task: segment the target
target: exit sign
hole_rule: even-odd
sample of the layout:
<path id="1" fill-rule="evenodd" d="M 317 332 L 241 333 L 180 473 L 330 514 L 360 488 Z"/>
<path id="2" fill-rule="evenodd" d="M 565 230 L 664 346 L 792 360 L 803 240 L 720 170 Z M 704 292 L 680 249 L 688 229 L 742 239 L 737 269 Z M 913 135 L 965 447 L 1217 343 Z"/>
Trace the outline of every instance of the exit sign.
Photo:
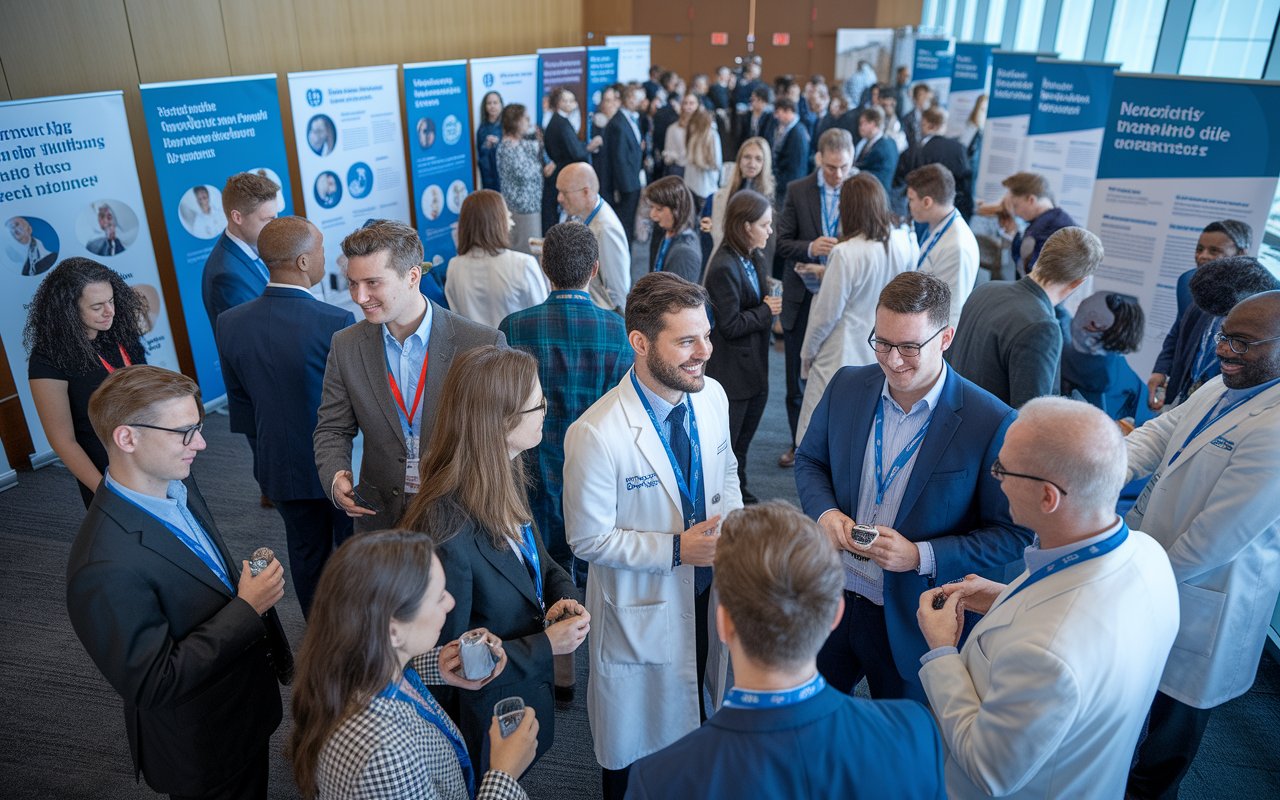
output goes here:
<path id="1" fill-rule="evenodd" d="M 790 42 L 790 33 L 774 33 L 772 37 L 772 44 L 775 46 L 787 46 Z"/>
<path id="2" fill-rule="evenodd" d="M 728 36 L 727 32 L 711 32 L 711 45 L 716 46 L 723 46 L 728 44 Z"/>

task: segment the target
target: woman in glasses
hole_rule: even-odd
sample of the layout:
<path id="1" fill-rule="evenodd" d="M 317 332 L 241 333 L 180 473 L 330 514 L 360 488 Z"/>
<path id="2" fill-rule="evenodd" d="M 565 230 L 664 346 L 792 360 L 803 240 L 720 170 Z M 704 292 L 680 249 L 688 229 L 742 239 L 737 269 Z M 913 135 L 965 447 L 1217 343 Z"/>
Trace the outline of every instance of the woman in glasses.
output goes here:
<path id="1" fill-rule="evenodd" d="M 544 733 L 539 737 L 538 758 L 551 746 L 554 737 L 553 656 L 572 653 L 586 637 L 589 617 L 567 572 L 549 557 L 540 533 L 532 525 L 523 452 L 540 444 L 546 407 L 534 357 L 523 351 L 485 345 L 457 356 L 444 382 L 435 430 L 420 469 L 422 487 L 408 508 L 401 527 L 428 533 L 436 543 L 445 576 L 457 603 L 445 619 L 441 637 L 449 642 L 468 630 L 483 627 L 503 640 L 509 663 L 504 675 L 482 690 L 461 695 L 446 688 L 435 693 L 458 724 L 474 763 L 480 763 L 481 749 L 496 701 L 516 695 L 536 711 Z"/>
<path id="2" fill-rule="evenodd" d="M 797 446 L 802 442 L 811 416 L 832 376 L 842 367 L 874 364 L 877 358 L 867 340 L 874 327 L 876 305 L 881 291 L 896 275 L 915 268 L 919 249 L 912 231 L 897 222 L 889 210 L 887 196 L 880 182 L 868 173 L 859 173 L 846 180 L 840 191 L 841 238 L 828 257 L 827 266 L 811 265 L 821 276 L 821 286 L 813 300 L 801 353 L 801 377 L 807 379 L 796 435 Z"/>
<path id="3" fill-rule="evenodd" d="M 56 454 L 77 480 L 86 509 L 108 465 L 107 451 L 92 429 L 88 414 L 88 399 L 109 374 L 126 365 L 146 364 L 146 349 L 141 340 L 147 323 L 148 301 L 114 270 L 87 258 L 75 257 L 66 259 L 48 273 L 34 293 L 24 332 L 24 343 L 30 356 L 28 374 L 31 391 L 45 435 Z"/>

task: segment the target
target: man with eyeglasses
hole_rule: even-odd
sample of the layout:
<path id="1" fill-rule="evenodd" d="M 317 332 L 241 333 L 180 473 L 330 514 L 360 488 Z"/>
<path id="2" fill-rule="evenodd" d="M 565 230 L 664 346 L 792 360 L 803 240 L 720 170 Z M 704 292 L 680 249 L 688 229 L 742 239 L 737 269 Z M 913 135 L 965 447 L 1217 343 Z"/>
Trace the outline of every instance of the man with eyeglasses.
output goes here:
<path id="1" fill-rule="evenodd" d="M 289 681 L 293 660 L 274 606 L 284 594 L 283 567 L 274 559 L 255 576 L 246 560 L 234 558 L 224 542 L 190 473 L 191 462 L 206 445 L 200 433 L 204 416 L 197 384 L 183 375 L 154 366 L 138 365 L 115 370 L 91 396 L 88 412 L 95 431 L 107 447 L 109 466 L 73 544 L 67 571 L 67 605 L 72 626 L 98 669 L 123 699 L 126 728 L 134 765 L 154 791 L 181 798 L 267 798 L 269 739 L 283 717 L 279 683 Z"/>
<path id="2" fill-rule="evenodd" d="M 926 699 L 918 677 L 918 659 L 929 649 L 914 618 L 921 592 L 974 573 L 1001 567 L 1020 558 L 1033 534 L 1010 519 L 1007 501 L 989 470 L 1016 412 L 946 366 L 942 354 L 951 343 L 950 291 L 946 283 L 930 273 L 908 272 L 897 275 L 880 294 L 871 341 L 878 364 L 840 369 L 828 385 L 796 455 L 796 481 L 803 510 L 817 521 L 841 553 L 845 569 L 845 612 L 818 656 L 818 668 L 830 684 L 848 694 L 865 675 L 872 697 Z"/>
<path id="3" fill-rule="evenodd" d="M 990 474 L 999 480 L 1013 520 L 1035 531 L 1038 539 L 1025 550 L 1025 571 L 1007 586 L 975 575 L 923 592 L 917 602 L 918 623 L 930 650 L 920 660 L 919 674 L 948 750 L 945 768 L 947 795 L 954 800 L 975 800 L 992 796 L 1018 798 L 1120 798 L 1148 706 L 1178 631 L 1177 586 L 1168 560 L 1153 537 L 1127 526 L 1114 510 L 1125 479 L 1124 439 L 1107 414 L 1083 402 L 1057 397 L 1030 400 L 1010 427 Z M 961 647 L 966 610 L 983 615 Z"/>
<path id="4" fill-rule="evenodd" d="M 1139 798 L 1173 798 L 1194 757 L 1212 709 L 1248 691 L 1253 682 L 1280 587 L 1280 501 L 1280 291 L 1266 291 L 1243 300 L 1228 313 L 1214 342 L 1221 372 L 1173 410 L 1146 423 L 1127 437 L 1128 480 L 1154 473 L 1126 520 L 1133 527 L 1141 526 L 1165 548 L 1177 579 L 1182 623 L 1151 710 L 1150 728 L 1129 778 L 1128 795 Z"/>

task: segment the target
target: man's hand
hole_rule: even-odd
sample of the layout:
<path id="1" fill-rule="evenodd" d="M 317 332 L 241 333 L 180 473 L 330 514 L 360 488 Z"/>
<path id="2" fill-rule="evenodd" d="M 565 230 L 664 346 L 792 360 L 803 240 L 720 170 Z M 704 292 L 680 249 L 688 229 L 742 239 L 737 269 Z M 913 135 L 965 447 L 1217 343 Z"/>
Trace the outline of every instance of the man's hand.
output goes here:
<path id="1" fill-rule="evenodd" d="M 834 246 L 838 243 L 838 239 L 828 236 L 822 236 L 813 240 L 809 249 L 812 256 L 816 257 L 829 255 Z"/>
<path id="2" fill-rule="evenodd" d="M 549 162 L 542 167 L 542 172 L 545 177 L 549 177 L 555 172 L 556 166 L 554 162 Z"/>
<path id="3" fill-rule="evenodd" d="M 545 618 L 549 624 L 553 624 L 561 620 L 566 614 L 571 615 L 583 615 L 587 614 L 586 608 L 579 602 L 571 598 L 565 597 L 555 603 L 546 613 Z"/>
<path id="4" fill-rule="evenodd" d="M 598 135 L 592 138 L 586 146 L 587 151 L 594 154 L 602 147 L 603 143 L 602 136 Z"/>
<path id="5" fill-rule="evenodd" d="M 716 548 L 720 534 L 717 529 L 721 518 L 719 514 L 703 522 L 697 524 L 680 534 L 680 551 L 681 563 L 699 567 L 709 567 L 713 565 Z"/>
<path id="6" fill-rule="evenodd" d="M 1147 382 L 1147 386 L 1149 391 L 1148 406 L 1151 410 L 1158 411 L 1162 409 L 1164 402 L 1163 398 L 1157 399 L 1157 390 L 1166 384 L 1167 376 L 1161 373 L 1152 373 Z"/>
<path id="7" fill-rule="evenodd" d="M 338 505 L 348 516 L 353 517 L 377 514 L 372 510 L 358 505 L 354 497 L 353 474 L 349 471 L 344 470 L 337 473 L 333 482 L 333 494 L 334 500 Z"/>
<path id="8" fill-rule="evenodd" d="M 963 629 L 964 617 L 964 600 L 959 592 L 954 592 L 948 596 L 946 604 L 940 609 L 935 610 L 933 606 L 934 598 L 941 589 L 940 587 L 925 591 L 920 598 L 917 616 L 919 626 L 930 650 L 948 646 L 958 647 Z"/>
<path id="9" fill-rule="evenodd" d="M 986 614 L 1001 592 L 1006 588 L 1005 584 L 997 583 L 974 574 L 969 574 L 962 582 L 947 584 L 939 588 L 951 595 L 959 595 L 964 601 L 966 609 L 981 614 Z"/>
<path id="10" fill-rule="evenodd" d="M 583 609 L 581 615 L 568 617 L 547 627 L 545 632 L 550 641 L 553 655 L 564 655 L 574 652 L 584 640 L 589 630 L 590 615 Z"/>
<path id="11" fill-rule="evenodd" d="M 850 537 L 850 533 L 855 524 L 852 519 L 837 509 L 832 509 L 822 514 L 818 521 L 819 526 L 827 535 L 836 549 L 864 555 L 864 549 L 855 545 Z"/>
<path id="12" fill-rule="evenodd" d="M 485 685 L 501 674 L 507 663 L 507 656 L 499 638 L 482 627 L 476 630 L 484 632 L 486 642 L 496 659 L 496 664 L 492 672 L 485 678 L 473 681 L 463 677 L 463 669 L 460 649 L 461 645 L 460 639 L 449 643 L 442 648 L 439 654 L 437 664 L 442 677 L 446 684 L 467 690 L 477 690 Z"/>
<path id="13" fill-rule="evenodd" d="M 496 146 L 499 142 L 499 137 L 492 135 L 486 135 L 484 143 L 484 147 L 487 149 L 490 149 Z"/>
<path id="14" fill-rule="evenodd" d="M 997 217 L 1004 209 L 1003 200 L 993 203 L 980 202 L 976 211 L 977 215 L 988 217 Z"/>
<path id="15" fill-rule="evenodd" d="M 772 315 L 776 315 L 780 314 L 782 303 L 782 298 L 766 295 L 762 302 L 768 306 Z"/>
<path id="16" fill-rule="evenodd" d="M 258 615 L 264 614 L 282 598 L 284 593 L 283 567 L 278 560 L 274 559 L 256 576 L 252 576 L 248 561 L 242 561 L 242 569 L 237 592 L 237 596 L 249 603 Z"/>
<path id="17" fill-rule="evenodd" d="M 917 569 L 920 565 L 920 556 L 918 546 L 893 529 L 886 526 L 876 526 L 881 535 L 867 548 L 859 548 L 853 551 L 869 557 L 885 571 L 896 572 L 905 572 Z"/>
<path id="18" fill-rule="evenodd" d="M 702 217 L 700 220 L 700 230 L 704 233 L 710 234 L 712 231 L 712 217 Z"/>

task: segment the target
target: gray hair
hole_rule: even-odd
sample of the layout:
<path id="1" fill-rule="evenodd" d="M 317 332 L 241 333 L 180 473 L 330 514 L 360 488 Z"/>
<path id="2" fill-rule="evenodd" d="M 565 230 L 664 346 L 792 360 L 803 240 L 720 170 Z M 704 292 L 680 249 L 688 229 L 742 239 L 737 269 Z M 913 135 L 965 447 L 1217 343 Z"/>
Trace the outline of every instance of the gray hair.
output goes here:
<path id="1" fill-rule="evenodd" d="M 1033 445 L 1020 455 L 1029 472 L 1058 484 L 1068 492 L 1063 501 L 1068 507 L 1083 512 L 1114 508 L 1125 482 L 1127 467 L 1127 453 L 1123 436 L 1114 421 L 1104 412 L 1088 403 L 1061 397 L 1038 397 L 1020 407 L 1015 424 L 1031 431 Z"/>

